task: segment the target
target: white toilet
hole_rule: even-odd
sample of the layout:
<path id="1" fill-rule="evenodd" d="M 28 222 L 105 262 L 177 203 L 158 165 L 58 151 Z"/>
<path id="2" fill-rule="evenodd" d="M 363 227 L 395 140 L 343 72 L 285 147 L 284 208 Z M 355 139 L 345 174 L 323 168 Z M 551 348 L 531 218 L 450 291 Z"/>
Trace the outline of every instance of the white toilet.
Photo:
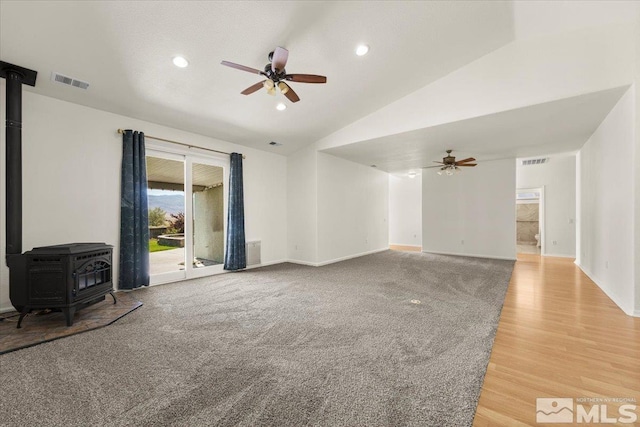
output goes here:
<path id="1" fill-rule="evenodd" d="M 535 236 L 534 236 L 536 240 L 536 245 L 539 249 L 541 247 L 540 240 L 540 234 L 538 233 L 539 234 L 535 234 Z"/>

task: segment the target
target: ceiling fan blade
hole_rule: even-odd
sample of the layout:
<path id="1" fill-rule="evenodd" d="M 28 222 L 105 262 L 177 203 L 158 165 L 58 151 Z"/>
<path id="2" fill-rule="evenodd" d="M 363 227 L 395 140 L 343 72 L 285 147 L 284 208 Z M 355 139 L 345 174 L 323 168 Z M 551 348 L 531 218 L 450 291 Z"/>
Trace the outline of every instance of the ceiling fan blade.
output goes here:
<path id="1" fill-rule="evenodd" d="M 469 158 L 465 158 L 467 159 L 460 160 L 455 163 L 459 164 L 462 163 L 466 163 L 471 162 L 476 160 L 476 159 L 471 157 Z"/>
<path id="2" fill-rule="evenodd" d="M 300 99 L 293 89 L 284 83 L 283 83 L 288 89 L 284 94 L 290 101 L 294 103 L 299 101 Z"/>
<path id="3" fill-rule="evenodd" d="M 286 80 L 295 82 L 308 83 L 326 83 L 328 79 L 324 76 L 307 74 L 289 74 L 285 76 Z"/>
<path id="4" fill-rule="evenodd" d="M 466 163 L 468 164 L 458 164 L 457 167 L 473 167 L 478 165 L 476 164 L 470 164 Z"/>
<path id="5" fill-rule="evenodd" d="M 256 69 L 226 61 L 222 61 L 221 64 L 226 66 L 240 70 L 245 71 L 256 74 L 260 74 L 260 75 L 264 74 L 264 72 Z"/>
<path id="6" fill-rule="evenodd" d="M 285 68 L 288 58 L 288 50 L 281 47 L 276 47 L 272 59 L 272 70 L 275 72 L 282 72 Z"/>
<path id="7" fill-rule="evenodd" d="M 264 80 L 251 86 L 242 91 L 241 94 L 246 95 L 252 94 L 253 93 L 259 90 L 264 87 L 264 82 L 267 80 Z"/>
<path id="8" fill-rule="evenodd" d="M 444 166 L 429 166 L 425 167 L 420 168 L 422 169 L 437 168 L 441 168 Z"/>
<path id="9" fill-rule="evenodd" d="M 437 161 L 433 161 L 431 162 L 436 163 L 444 165 L 446 163 L 438 161 Z"/>

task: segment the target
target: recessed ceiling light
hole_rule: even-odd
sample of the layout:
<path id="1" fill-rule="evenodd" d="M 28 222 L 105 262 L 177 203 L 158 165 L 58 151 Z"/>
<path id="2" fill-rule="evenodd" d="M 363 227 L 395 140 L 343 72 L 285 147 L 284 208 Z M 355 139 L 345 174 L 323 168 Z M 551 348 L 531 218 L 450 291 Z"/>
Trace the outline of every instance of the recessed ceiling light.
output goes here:
<path id="1" fill-rule="evenodd" d="M 363 56 L 367 54 L 369 50 L 369 46 L 367 45 L 362 44 L 362 45 L 357 46 L 356 51 L 355 50 L 357 56 Z"/>
<path id="2" fill-rule="evenodd" d="M 280 111 L 282 111 L 286 109 L 288 107 L 283 103 L 279 103 L 278 105 L 277 103 L 276 109 Z"/>
<path id="3" fill-rule="evenodd" d="M 177 56 L 173 58 L 173 61 L 174 65 L 180 68 L 186 68 L 189 64 L 189 63 L 185 58 L 180 56 Z"/>

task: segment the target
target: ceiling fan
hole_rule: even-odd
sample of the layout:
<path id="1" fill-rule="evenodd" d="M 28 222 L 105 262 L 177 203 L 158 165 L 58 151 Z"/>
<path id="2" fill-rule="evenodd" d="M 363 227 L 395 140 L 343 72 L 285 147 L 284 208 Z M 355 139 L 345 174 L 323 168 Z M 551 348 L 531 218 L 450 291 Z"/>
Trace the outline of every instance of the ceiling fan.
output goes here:
<path id="1" fill-rule="evenodd" d="M 287 74 L 285 68 L 288 58 L 288 50 L 278 46 L 274 51 L 270 52 L 268 56 L 269 63 L 264 68 L 264 70 L 260 70 L 241 65 L 226 61 L 222 61 L 221 64 L 227 66 L 244 71 L 265 76 L 267 79 L 253 85 L 241 92 L 245 96 L 253 93 L 264 87 L 269 95 L 276 95 L 276 87 L 292 102 L 297 102 L 301 99 L 285 81 L 304 83 L 326 83 L 327 79 L 325 76 L 306 74 Z"/>
<path id="2" fill-rule="evenodd" d="M 423 169 L 430 168 L 435 168 L 437 167 L 441 169 L 437 173 L 440 175 L 444 174 L 448 175 L 452 175 L 460 172 L 460 167 L 474 167 L 478 164 L 474 163 L 470 163 L 476 161 L 476 159 L 472 157 L 457 161 L 456 161 L 454 156 L 450 156 L 453 150 L 449 149 L 450 150 L 446 150 L 447 156 L 442 159 L 442 162 L 434 161 L 434 163 L 440 164 L 436 166 L 423 167 Z"/>

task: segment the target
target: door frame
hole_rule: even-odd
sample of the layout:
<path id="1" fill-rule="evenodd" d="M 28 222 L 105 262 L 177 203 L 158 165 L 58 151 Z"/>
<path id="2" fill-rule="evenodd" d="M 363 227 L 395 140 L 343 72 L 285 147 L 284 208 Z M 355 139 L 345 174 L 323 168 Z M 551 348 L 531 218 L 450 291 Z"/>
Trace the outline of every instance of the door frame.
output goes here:
<path id="1" fill-rule="evenodd" d="M 535 192 L 539 193 L 539 221 L 540 243 L 541 256 L 545 256 L 546 254 L 545 246 L 546 242 L 545 231 L 545 207 L 544 186 L 534 188 L 516 188 L 516 205 L 517 203 L 517 193 L 531 193 Z M 516 241 L 517 239 L 517 229 L 516 231 Z M 516 219 L 516 228 L 517 226 L 517 217 Z"/>
<path id="2" fill-rule="evenodd" d="M 150 277 L 150 285 L 155 285 L 169 283 L 216 274 L 223 272 L 223 264 L 204 267 L 194 268 L 192 260 L 194 251 L 193 242 L 193 176 L 192 171 L 194 163 L 223 168 L 223 253 L 226 253 L 227 219 L 228 195 L 229 170 L 230 162 L 227 156 L 212 155 L 207 152 L 184 148 L 177 146 L 151 142 L 145 142 L 145 156 L 155 157 L 183 162 L 183 168 L 185 219 L 185 269 L 172 272 L 157 274 Z"/>

